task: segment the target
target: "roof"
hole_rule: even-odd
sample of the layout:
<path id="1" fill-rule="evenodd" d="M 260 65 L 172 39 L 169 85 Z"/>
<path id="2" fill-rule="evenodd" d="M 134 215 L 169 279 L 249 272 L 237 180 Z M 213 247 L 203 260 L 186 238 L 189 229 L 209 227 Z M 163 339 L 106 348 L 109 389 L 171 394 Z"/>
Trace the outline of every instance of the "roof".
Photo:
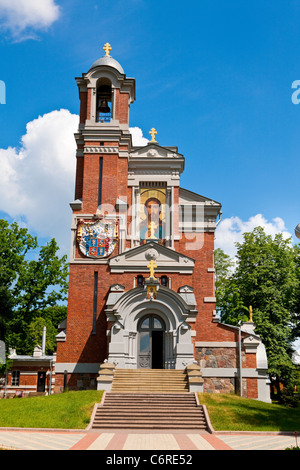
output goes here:
<path id="1" fill-rule="evenodd" d="M 93 63 L 90 69 L 100 66 L 109 66 L 118 70 L 121 74 L 125 74 L 125 73 L 122 67 L 119 63 L 119 62 L 114 59 L 110 56 L 104 55 Z"/>
<path id="2" fill-rule="evenodd" d="M 14 361 L 29 361 L 38 362 L 47 361 L 51 361 L 53 360 L 53 356 L 38 356 L 20 355 L 12 355 L 8 357 Z"/>

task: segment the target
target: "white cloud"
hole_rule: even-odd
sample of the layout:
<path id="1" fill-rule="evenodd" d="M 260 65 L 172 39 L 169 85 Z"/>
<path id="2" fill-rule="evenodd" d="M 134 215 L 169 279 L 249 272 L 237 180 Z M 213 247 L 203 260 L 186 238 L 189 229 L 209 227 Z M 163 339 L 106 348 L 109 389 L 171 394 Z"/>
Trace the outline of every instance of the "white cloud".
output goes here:
<path id="1" fill-rule="evenodd" d="M 131 127 L 133 128 L 129 128 L 130 134 L 131 132 L 132 138 L 133 146 L 138 146 L 136 147 L 143 146 L 144 146 L 148 144 L 149 140 L 144 137 L 143 138 L 143 134 L 142 130 L 138 127 Z"/>
<path id="2" fill-rule="evenodd" d="M 0 21 L 2 27 L 10 32 L 14 39 L 18 39 L 21 40 L 35 37 L 35 31 L 47 29 L 54 22 L 59 18 L 60 12 L 59 6 L 55 4 L 55 0 L 0 0 Z"/>
<path id="3" fill-rule="evenodd" d="M 56 238 L 61 248 L 68 253 L 69 249 L 71 210 L 68 203 L 74 199 L 74 183 L 76 159 L 76 147 L 74 134 L 78 129 L 79 116 L 71 114 L 68 110 L 62 109 L 48 113 L 28 123 L 26 129 L 26 134 L 22 137 L 20 149 L 10 147 L 6 149 L 0 149 L 0 209 L 15 219 L 25 219 L 29 229 L 35 231 L 39 236 Z"/>
<path id="4" fill-rule="evenodd" d="M 238 217 L 234 217 L 223 219 L 219 224 L 216 231 L 216 238 L 215 247 L 220 248 L 234 259 L 236 252 L 235 242 L 243 242 L 243 233 L 253 231 L 254 228 L 260 226 L 264 228 L 266 234 L 273 236 L 278 233 L 282 233 L 285 238 L 290 238 L 291 234 L 286 229 L 284 221 L 279 217 L 275 218 L 270 222 L 265 219 L 262 214 L 257 214 L 257 215 L 250 217 L 248 221 L 243 221 Z"/>

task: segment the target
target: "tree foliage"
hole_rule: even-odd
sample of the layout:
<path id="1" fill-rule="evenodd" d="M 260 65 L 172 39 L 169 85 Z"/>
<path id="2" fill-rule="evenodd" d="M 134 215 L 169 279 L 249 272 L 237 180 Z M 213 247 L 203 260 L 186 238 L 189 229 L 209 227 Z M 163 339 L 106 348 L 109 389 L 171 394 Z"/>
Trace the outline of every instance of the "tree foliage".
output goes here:
<path id="1" fill-rule="evenodd" d="M 291 380 L 295 370 L 292 361 L 292 343 L 299 335 L 299 289 L 300 283 L 299 246 L 292 247 L 291 240 L 284 239 L 281 233 L 273 237 L 265 234 L 263 227 L 257 227 L 251 232 L 245 233 L 243 243 L 237 243 L 236 268 L 231 272 L 228 268 L 228 257 L 223 253 L 217 253 L 216 260 L 216 288 L 217 308 L 220 314 L 222 322 L 236 325 L 241 321 L 249 320 L 249 305 L 253 307 L 253 320 L 256 326 L 255 332 L 262 338 L 267 350 L 270 377 L 278 383 L 278 381 L 288 384 Z"/>
<path id="2" fill-rule="evenodd" d="M 56 312 L 54 317 L 57 321 L 57 312 L 55 306 L 66 301 L 67 289 L 68 265 L 66 261 L 66 255 L 60 258 L 57 253 L 59 248 L 54 238 L 44 246 L 39 247 L 36 238 L 29 234 L 26 228 L 19 227 L 16 222 L 9 225 L 7 221 L 0 219 L 0 340 L 4 340 L 7 346 L 16 349 L 18 353 L 32 354 L 35 339 L 34 335 L 28 335 L 28 328 L 39 318 L 49 318 L 49 308 L 53 308 L 52 313 Z M 57 328 L 57 324 L 53 325 Z"/>

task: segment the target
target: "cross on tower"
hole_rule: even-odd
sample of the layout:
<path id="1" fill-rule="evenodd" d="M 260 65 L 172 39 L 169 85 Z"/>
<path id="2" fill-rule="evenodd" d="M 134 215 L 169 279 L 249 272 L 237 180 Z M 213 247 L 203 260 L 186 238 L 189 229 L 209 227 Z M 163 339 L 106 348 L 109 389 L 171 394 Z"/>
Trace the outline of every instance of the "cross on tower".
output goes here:
<path id="1" fill-rule="evenodd" d="M 151 136 L 151 142 L 156 142 L 155 137 L 156 133 L 157 135 L 157 130 L 156 132 L 155 128 L 152 128 L 149 133 Z"/>
<path id="2" fill-rule="evenodd" d="M 154 259 L 151 259 L 148 265 L 147 264 L 147 268 L 149 268 L 150 272 L 150 276 L 148 277 L 155 279 L 155 274 L 154 269 L 158 267 L 157 266 Z"/>
<path id="3" fill-rule="evenodd" d="M 109 53 L 112 49 L 110 44 L 108 43 L 106 43 L 103 48 L 103 49 L 105 52 L 108 57 L 109 55 Z"/>

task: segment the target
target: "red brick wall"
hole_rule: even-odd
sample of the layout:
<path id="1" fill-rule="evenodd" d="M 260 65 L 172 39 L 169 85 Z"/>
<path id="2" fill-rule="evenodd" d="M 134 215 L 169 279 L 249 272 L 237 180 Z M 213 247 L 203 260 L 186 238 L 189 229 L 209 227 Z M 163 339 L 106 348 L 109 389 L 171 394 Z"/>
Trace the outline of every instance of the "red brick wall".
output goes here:
<path id="1" fill-rule="evenodd" d="M 82 90 L 79 94 L 80 100 L 80 123 L 85 123 L 87 116 L 87 103 L 88 93 L 86 92 L 82 92 Z"/>
<path id="2" fill-rule="evenodd" d="M 120 124 L 128 123 L 129 117 L 129 93 L 121 93 L 119 89 L 115 89 L 115 115 L 114 119 L 118 120 Z"/>
<path id="3" fill-rule="evenodd" d="M 249 368 L 255 368 L 257 367 L 256 354 L 254 353 L 248 353 L 246 356 L 246 367 Z"/>
<path id="4" fill-rule="evenodd" d="M 58 356 L 60 362 L 101 362 L 107 357 L 106 316 L 104 311 L 109 289 L 112 284 L 119 283 L 125 286 L 125 290 L 130 290 L 133 286 L 133 280 L 139 273 L 110 274 L 108 265 L 70 265 L 70 274 L 67 330 L 67 343 L 58 343 Z M 213 311 L 215 307 L 215 303 L 204 303 L 204 297 L 213 297 L 213 273 L 208 273 L 207 268 L 212 267 L 211 248 L 213 241 L 213 234 L 205 234 L 203 247 L 199 253 L 193 253 L 197 259 L 194 274 L 159 273 L 159 275 L 165 274 L 171 278 L 172 289 L 177 292 L 180 287 L 186 284 L 193 287 L 198 307 L 198 312 L 196 323 L 191 323 L 192 329 L 196 329 L 195 341 L 237 341 L 237 333 L 226 326 L 213 322 Z M 93 301 L 94 271 L 98 271 L 97 335 L 92 335 L 93 317 Z M 115 251 L 112 256 L 116 255 Z"/>
<path id="5" fill-rule="evenodd" d="M 257 399 L 258 397 L 258 386 L 257 379 L 255 378 L 248 378 L 246 379 L 247 383 L 247 398 Z"/>
<path id="6" fill-rule="evenodd" d="M 76 173 L 75 192 L 75 200 L 78 199 L 82 198 L 83 186 L 83 182 L 84 162 L 84 158 L 82 157 L 77 157 L 76 168 Z"/>

